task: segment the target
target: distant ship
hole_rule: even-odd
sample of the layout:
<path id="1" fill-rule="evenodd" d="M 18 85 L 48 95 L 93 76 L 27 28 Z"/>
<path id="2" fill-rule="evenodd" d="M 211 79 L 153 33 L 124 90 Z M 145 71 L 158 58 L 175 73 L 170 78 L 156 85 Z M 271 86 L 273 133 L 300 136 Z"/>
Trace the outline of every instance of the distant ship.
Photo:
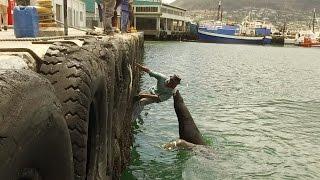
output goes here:
<path id="1" fill-rule="evenodd" d="M 248 19 L 247 17 L 240 25 L 231 24 L 233 25 L 222 22 L 222 5 L 221 1 L 219 1 L 217 21 L 212 22 L 208 22 L 199 26 L 198 31 L 198 35 L 199 41 L 206 42 L 220 43 L 239 44 L 271 44 L 272 39 L 271 34 L 271 26 L 261 21 L 250 21 L 250 14 Z"/>
<path id="2" fill-rule="evenodd" d="M 295 35 L 297 36 L 296 37 L 294 41 L 294 44 L 298 46 L 309 47 L 320 47 L 320 34 L 319 32 L 305 31 L 301 31 Z"/>
<path id="3" fill-rule="evenodd" d="M 320 32 L 315 32 L 316 14 L 316 9 L 314 9 L 313 14 L 312 26 L 312 30 L 304 31 L 300 31 L 300 32 L 296 34 L 296 38 L 295 39 L 294 44 L 298 46 L 309 47 L 320 47 Z"/>

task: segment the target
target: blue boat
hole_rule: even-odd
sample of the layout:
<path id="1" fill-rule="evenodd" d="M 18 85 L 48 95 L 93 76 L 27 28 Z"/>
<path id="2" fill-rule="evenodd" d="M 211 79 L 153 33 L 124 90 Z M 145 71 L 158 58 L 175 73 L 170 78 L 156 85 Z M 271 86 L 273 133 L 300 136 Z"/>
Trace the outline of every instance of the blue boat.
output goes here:
<path id="1" fill-rule="evenodd" d="M 266 24 L 260 21 L 250 21 L 250 16 L 240 25 L 229 25 L 222 22 L 222 18 L 221 1 L 219 3 L 217 20 L 208 24 L 203 25 L 199 26 L 198 31 L 198 37 L 199 41 L 206 42 L 220 43 L 237 44 L 258 44 L 262 45 L 267 44 L 271 44 L 272 39 L 271 34 L 271 28 L 266 26 Z"/>
<path id="2" fill-rule="evenodd" d="M 258 44 L 262 45 L 267 44 L 271 44 L 272 38 L 271 36 L 243 36 L 234 34 L 230 34 L 230 30 L 221 29 L 219 30 L 211 30 L 207 28 L 199 28 L 198 31 L 198 35 L 199 41 L 206 42 L 220 43 L 235 44 Z"/>

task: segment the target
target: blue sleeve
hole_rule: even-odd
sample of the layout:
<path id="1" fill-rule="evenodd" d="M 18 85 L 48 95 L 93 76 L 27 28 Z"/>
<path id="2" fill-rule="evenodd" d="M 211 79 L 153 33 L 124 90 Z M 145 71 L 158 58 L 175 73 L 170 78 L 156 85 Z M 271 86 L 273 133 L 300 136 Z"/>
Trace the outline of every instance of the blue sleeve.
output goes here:
<path id="1" fill-rule="evenodd" d="M 150 77 L 153 77 L 157 79 L 158 80 L 167 80 L 168 78 L 168 77 L 160 73 L 152 71 L 149 72 Z"/>

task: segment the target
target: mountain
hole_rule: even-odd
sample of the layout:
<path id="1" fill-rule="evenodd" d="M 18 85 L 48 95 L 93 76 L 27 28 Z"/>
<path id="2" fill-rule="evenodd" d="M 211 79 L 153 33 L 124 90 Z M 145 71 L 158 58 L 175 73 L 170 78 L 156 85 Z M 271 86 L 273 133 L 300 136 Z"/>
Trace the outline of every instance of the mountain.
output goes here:
<path id="1" fill-rule="evenodd" d="M 223 6 L 225 10 L 234 10 L 249 7 L 262 8 L 266 8 L 278 10 L 291 10 L 306 11 L 310 11 L 314 8 L 320 9 L 320 0 L 223 0 Z M 184 8 L 190 10 L 216 10 L 218 5 L 218 0 L 177 0 L 174 2 L 170 4 L 172 5 Z"/>

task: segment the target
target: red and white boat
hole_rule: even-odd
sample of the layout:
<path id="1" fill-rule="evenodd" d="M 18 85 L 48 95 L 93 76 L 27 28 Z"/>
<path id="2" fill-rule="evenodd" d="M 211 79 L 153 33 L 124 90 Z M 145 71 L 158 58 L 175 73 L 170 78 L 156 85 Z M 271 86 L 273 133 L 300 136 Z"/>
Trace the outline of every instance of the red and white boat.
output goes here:
<path id="1" fill-rule="evenodd" d="M 319 32 L 315 33 L 311 31 L 301 31 L 296 35 L 295 44 L 296 45 L 306 47 L 320 47 L 320 39 Z"/>
<path id="2" fill-rule="evenodd" d="M 313 17 L 312 30 L 307 31 L 303 31 L 299 32 L 296 36 L 295 44 L 300 46 L 307 47 L 320 47 L 320 34 L 319 32 L 315 32 L 316 16 L 316 10 L 314 9 L 313 13 Z"/>

